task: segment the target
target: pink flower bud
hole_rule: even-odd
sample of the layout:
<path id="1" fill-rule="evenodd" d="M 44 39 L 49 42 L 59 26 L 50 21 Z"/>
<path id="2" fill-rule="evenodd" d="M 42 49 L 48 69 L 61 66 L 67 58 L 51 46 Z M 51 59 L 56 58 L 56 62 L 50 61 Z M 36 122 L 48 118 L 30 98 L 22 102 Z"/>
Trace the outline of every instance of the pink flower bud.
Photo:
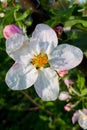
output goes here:
<path id="1" fill-rule="evenodd" d="M 71 84 L 72 86 L 73 81 L 70 79 L 65 78 L 64 81 L 64 82 L 68 88 Z"/>
<path id="2" fill-rule="evenodd" d="M 59 25 L 54 28 L 54 29 L 57 34 L 58 38 L 60 38 L 63 32 L 63 26 L 61 25 Z"/>
<path id="3" fill-rule="evenodd" d="M 55 31 L 63 31 L 63 27 L 61 26 L 57 26 L 55 29 Z"/>
<path id="4" fill-rule="evenodd" d="M 64 101 L 70 99 L 71 97 L 68 92 L 62 91 L 64 92 L 60 92 L 59 99 L 60 101 Z"/>
<path id="5" fill-rule="evenodd" d="M 74 106 L 73 104 L 69 103 L 64 106 L 64 110 L 65 110 L 69 112 Z"/>
<path id="6" fill-rule="evenodd" d="M 10 25 L 5 26 L 5 28 L 3 30 L 3 34 L 6 39 L 8 39 L 13 36 L 13 35 L 17 33 L 22 34 L 23 32 L 20 28 L 12 24 Z"/>
<path id="7" fill-rule="evenodd" d="M 63 77 L 64 75 L 68 74 L 68 71 L 66 70 L 60 70 L 62 71 L 58 71 L 59 76 Z"/>

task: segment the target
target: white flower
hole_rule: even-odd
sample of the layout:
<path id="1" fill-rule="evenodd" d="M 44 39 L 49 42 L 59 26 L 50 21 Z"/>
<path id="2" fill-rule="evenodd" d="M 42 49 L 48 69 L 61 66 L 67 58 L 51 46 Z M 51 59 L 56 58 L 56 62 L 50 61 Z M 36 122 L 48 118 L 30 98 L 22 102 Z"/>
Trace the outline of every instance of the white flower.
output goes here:
<path id="1" fill-rule="evenodd" d="M 79 125 L 81 125 L 79 126 L 85 130 L 86 128 L 87 130 L 87 109 L 82 109 L 84 110 L 77 110 L 73 115 L 72 120 L 72 122 L 74 125 L 77 120 Z"/>
<path id="2" fill-rule="evenodd" d="M 9 56 L 13 58 L 15 62 L 15 63 L 8 72 L 5 80 L 7 84 L 11 89 L 16 90 L 21 90 L 26 89 L 30 87 L 34 84 L 35 89 L 37 93 L 43 100 L 48 101 L 54 100 L 57 99 L 59 91 L 59 85 L 57 72 L 54 70 L 68 70 L 78 65 L 82 60 L 83 55 L 82 51 L 78 48 L 67 44 L 64 44 L 60 45 L 57 47 L 58 42 L 56 34 L 53 29 L 51 29 L 48 25 L 42 24 L 38 24 L 36 27 L 34 32 L 33 33 L 31 38 L 29 39 L 26 37 L 20 34 L 16 34 L 12 37 L 6 40 L 6 50 Z"/>

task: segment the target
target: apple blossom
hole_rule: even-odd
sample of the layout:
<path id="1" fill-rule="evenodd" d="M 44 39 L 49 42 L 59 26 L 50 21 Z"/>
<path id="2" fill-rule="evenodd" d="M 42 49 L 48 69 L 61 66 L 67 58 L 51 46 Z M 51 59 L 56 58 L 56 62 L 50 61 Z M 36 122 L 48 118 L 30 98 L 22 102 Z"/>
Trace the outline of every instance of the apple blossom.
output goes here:
<path id="1" fill-rule="evenodd" d="M 7 52 L 9 56 L 13 58 L 15 62 L 14 64 L 7 73 L 5 79 L 6 83 L 9 87 L 10 88 L 14 90 L 23 90 L 28 88 L 34 85 L 34 87 L 37 93 L 42 100 L 49 101 L 55 100 L 58 98 L 59 88 L 59 84 L 57 71 L 64 70 L 68 70 L 73 68 L 77 66 L 82 61 L 83 55 L 82 51 L 78 48 L 74 46 L 66 44 L 64 44 L 57 46 L 58 42 L 57 36 L 54 30 L 47 25 L 45 24 L 38 24 L 35 29 L 30 39 L 26 36 L 20 34 L 16 34 L 6 40 L 6 52 Z"/>
<path id="2" fill-rule="evenodd" d="M 77 123 L 81 126 L 80 127 L 84 129 L 84 130 L 87 129 L 87 109 L 81 109 L 83 110 L 78 110 L 73 114 L 72 119 L 72 123 L 75 124 L 77 120 L 79 122 Z"/>

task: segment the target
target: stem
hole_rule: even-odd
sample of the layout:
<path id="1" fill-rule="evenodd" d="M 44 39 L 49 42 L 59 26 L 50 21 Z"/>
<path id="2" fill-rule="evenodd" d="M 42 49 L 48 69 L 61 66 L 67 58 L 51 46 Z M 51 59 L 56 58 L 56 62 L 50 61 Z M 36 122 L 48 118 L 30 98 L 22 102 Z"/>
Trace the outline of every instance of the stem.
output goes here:
<path id="1" fill-rule="evenodd" d="M 81 94 L 78 92 L 70 85 L 71 86 L 67 86 L 67 88 L 70 94 L 71 93 L 72 95 L 72 92 L 78 96 L 81 97 Z"/>
<path id="2" fill-rule="evenodd" d="M 71 87 L 72 91 L 78 96 L 81 96 L 80 93 L 79 93 L 74 89 Z"/>
<path id="3" fill-rule="evenodd" d="M 37 111 L 39 109 L 42 109 L 43 110 L 41 106 L 32 99 L 31 96 L 29 96 L 26 92 L 21 90 L 20 92 L 24 95 L 25 95 L 26 98 L 36 106 L 35 109 L 35 111 L 37 107 Z M 48 110 L 44 110 L 47 114 L 52 115 L 54 114 Z M 31 108 L 31 110 L 34 110 L 34 108 Z"/>
<path id="4" fill-rule="evenodd" d="M 58 0 L 58 1 L 64 10 L 66 10 L 65 6 L 62 4 L 61 0 Z"/>
<path id="5" fill-rule="evenodd" d="M 14 8 L 16 6 L 15 2 L 16 1 L 12 0 L 12 2 L 11 2 Z"/>
<path id="6" fill-rule="evenodd" d="M 77 101 L 74 105 L 74 107 L 78 105 L 79 104 L 81 100 Z"/>
<path id="7" fill-rule="evenodd" d="M 25 97 L 35 105 L 35 106 L 40 107 L 40 105 L 35 102 L 31 97 L 32 96 L 30 96 L 25 92 L 21 90 L 20 92 L 25 95 Z"/>

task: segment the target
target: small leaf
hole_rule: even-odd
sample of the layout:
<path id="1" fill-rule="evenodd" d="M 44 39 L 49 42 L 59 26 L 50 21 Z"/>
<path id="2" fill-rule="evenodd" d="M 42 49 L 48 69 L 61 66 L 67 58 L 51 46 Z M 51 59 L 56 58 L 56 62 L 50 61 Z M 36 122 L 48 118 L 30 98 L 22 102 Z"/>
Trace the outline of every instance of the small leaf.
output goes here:
<path id="1" fill-rule="evenodd" d="M 87 95 L 87 88 L 86 88 L 84 89 L 83 89 L 81 94 L 84 96 L 85 95 Z"/>
<path id="2" fill-rule="evenodd" d="M 42 119 L 44 121 L 48 121 L 48 117 L 46 116 L 40 115 L 40 119 Z"/>
<path id="3" fill-rule="evenodd" d="M 86 27 L 81 23 L 77 23 L 71 27 L 73 28 L 71 29 L 77 29 L 87 32 L 87 25 Z"/>
<path id="4" fill-rule="evenodd" d="M 82 90 L 85 86 L 85 78 L 80 74 L 78 74 L 77 85 L 78 88 L 81 89 L 81 92 Z"/>
<path id="5" fill-rule="evenodd" d="M 26 18 L 31 14 L 32 10 L 32 8 L 29 9 L 22 14 L 19 16 L 21 17 L 16 17 L 16 21 L 20 21 L 25 19 Z M 17 14 L 15 15 L 17 16 Z M 16 11 L 16 13 L 17 13 L 17 12 Z"/>

